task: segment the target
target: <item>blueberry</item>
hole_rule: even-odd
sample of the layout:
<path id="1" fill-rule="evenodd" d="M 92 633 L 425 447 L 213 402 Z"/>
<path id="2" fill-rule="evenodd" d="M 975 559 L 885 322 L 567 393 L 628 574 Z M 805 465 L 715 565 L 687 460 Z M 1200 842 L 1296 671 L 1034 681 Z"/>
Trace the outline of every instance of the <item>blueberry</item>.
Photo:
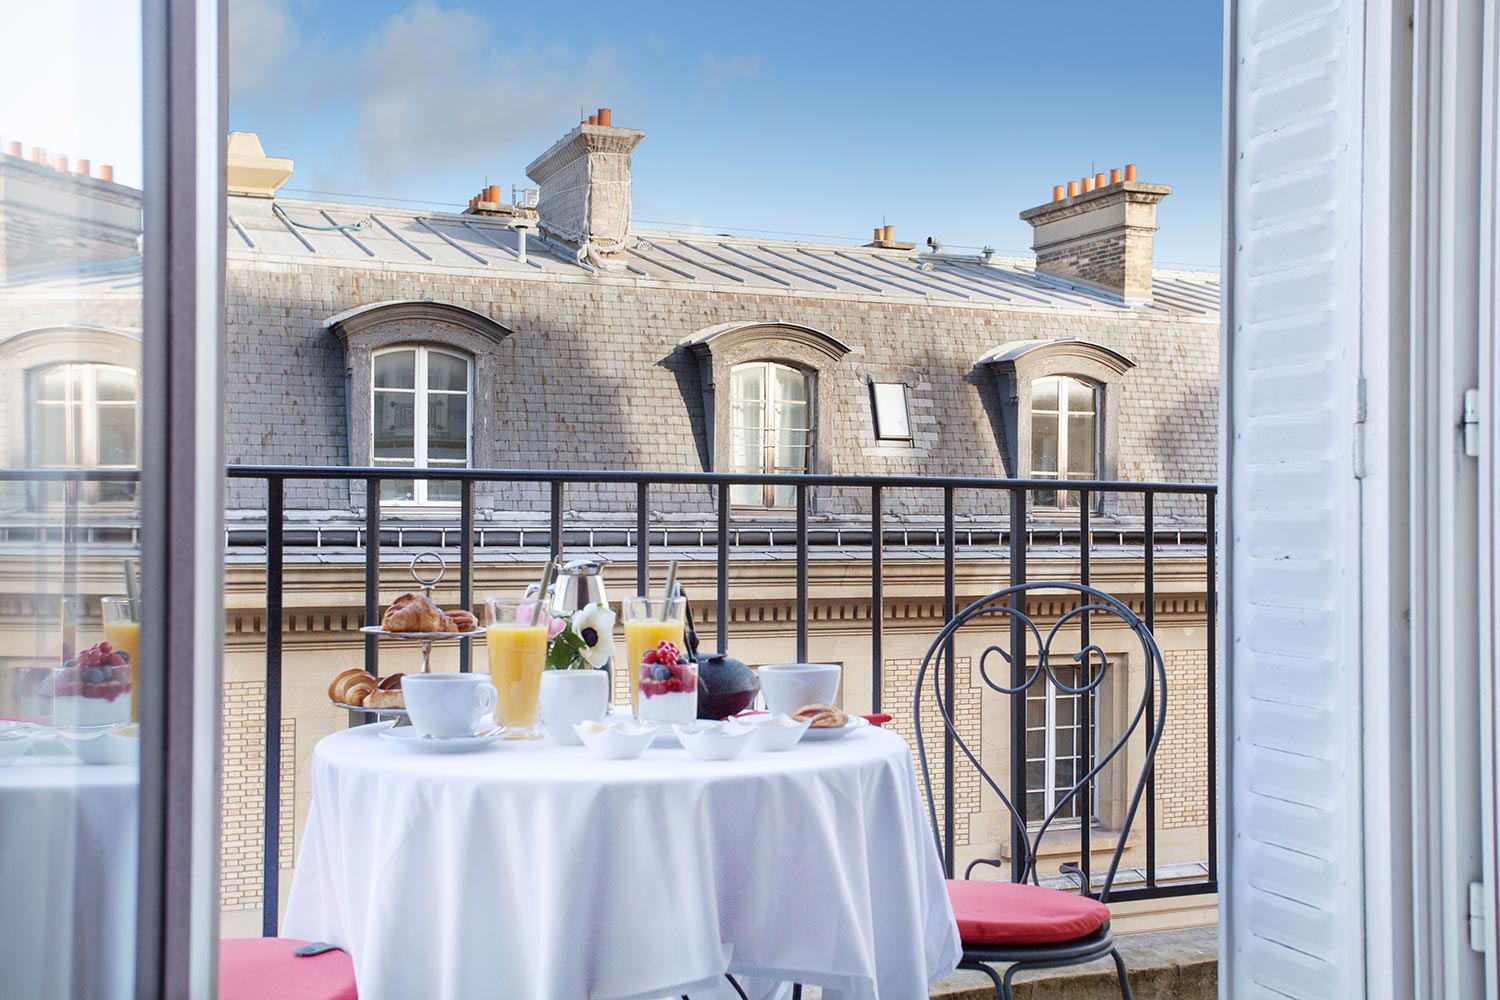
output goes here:
<path id="1" fill-rule="evenodd" d="M 664 665 L 658 665 L 653 668 L 652 675 L 653 679 L 659 681 L 665 681 L 671 678 L 672 673 L 669 667 Z"/>
<path id="2" fill-rule="evenodd" d="M 131 657 L 130 653 L 116 649 L 115 655 L 119 656 L 127 665 L 130 661 Z"/>
<path id="3" fill-rule="evenodd" d="M 97 684 L 105 682 L 105 671 L 97 667 L 90 667 L 84 671 L 82 677 L 83 683 L 90 684 Z"/>

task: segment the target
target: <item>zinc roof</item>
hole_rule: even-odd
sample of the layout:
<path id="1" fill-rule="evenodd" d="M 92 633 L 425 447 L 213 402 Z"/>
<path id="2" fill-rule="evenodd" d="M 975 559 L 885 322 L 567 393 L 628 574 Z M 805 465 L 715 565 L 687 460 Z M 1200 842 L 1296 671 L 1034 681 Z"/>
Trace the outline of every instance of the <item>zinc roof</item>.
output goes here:
<path id="1" fill-rule="evenodd" d="M 1154 275 L 1152 304 L 1129 305 L 1107 292 L 1037 273 L 1030 258 L 968 256 L 719 235 L 636 230 L 620 266 L 600 272 L 576 262 L 572 249 L 529 230 L 523 260 L 518 232 L 504 219 L 368 206 L 277 199 L 278 213 L 264 200 L 230 199 L 228 243 L 231 258 L 269 258 L 334 265 L 367 265 L 419 270 L 458 269 L 523 278 L 629 281 L 756 292 L 925 301 L 935 304 L 965 303 L 1004 309 L 1163 313 L 1217 319 L 1220 277 L 1213 272 L 1159 270 Z M 364 223 L 360 230 L 333 228 Z"/>

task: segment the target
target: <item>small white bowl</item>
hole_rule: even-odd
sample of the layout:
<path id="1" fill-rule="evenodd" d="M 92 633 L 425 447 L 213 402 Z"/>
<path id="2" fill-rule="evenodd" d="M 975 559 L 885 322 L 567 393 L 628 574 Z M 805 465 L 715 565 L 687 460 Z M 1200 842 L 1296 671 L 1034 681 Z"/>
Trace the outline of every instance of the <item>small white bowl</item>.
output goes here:
<path id="1" fill-rule="evenodd" d="M 0 767 L 8 766 L 13 764 L 25 755 L 35 741 L 35 738 L 29 735 L 8 735 L 0 736 Z"/>
<path id="2" fill-rule="evenodd" d="M 573 728 L 586 747 L 597 756 L 606 759 L 631 759 L 639 757 L 650 744 L 658 729 L 655 724 L 642 724 L 629 717 L 612 723 L 585 721 L 574 724 Z"/>
<path id="3" fill-rule="evenodd" d="M 776 752 L 789 750 L 799 742 L 811 724 L 811 718 L 799 722 L 784 714 L 775 714 L 754 717 L 750 720 L 753 733 L 752 748 L 758 751 Z"/>
<path id="4" fill-rule="evenodd" d="M 692 723 L 674 724 L 673 728 L 684 748 L 695 758 L 714 761 L 731 760 L 741 755 L 749 746 L 754 734 L 753 728 L 730 722 L 713 722 L 700 720 Z"/>
<path id="5" fill-rule="evenodd" d="M 69 748 L 84 763 L 94 765 L 133 764 L 139 760 L 140 748 L 139 728 L 131 726 L 87 738 L 71 738 L 68 742 Z"/>

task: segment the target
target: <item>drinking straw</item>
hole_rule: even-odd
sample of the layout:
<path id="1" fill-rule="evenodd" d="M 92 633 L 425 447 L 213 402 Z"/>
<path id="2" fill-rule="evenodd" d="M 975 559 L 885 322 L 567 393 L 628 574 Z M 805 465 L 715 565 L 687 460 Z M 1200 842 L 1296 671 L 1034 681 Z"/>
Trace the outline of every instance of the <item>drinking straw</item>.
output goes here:
<path id="1" fill-rule="evenodd" d="M 665 586 L 665 592 L 659 617 L 660 621 L 667 621 L 677 573 L 677 560 L 672 560 L 669 564 L 668 574 Z"/>
<path id="2" fill-rule="evenodd" d="M 132 620 L 139 620 L 139 602 L 140 598 L 139 587 L 137 580 L 135 564 L 132 559 L 124 559 L 123 564 L 123 569 L 125 580 L 126 592 Z"/>
<path id="3" fill-rule="evenodd" d="M 555 563 L 550 557 L 544 564 L 539 582 L 539 588 L 537 598 L 539 611 L 545 602 L 547 589 L 551 582 L 555 569 Z M 533 618 L 533 624 L 538 622 L 539 616 L 534 613 Z"/>

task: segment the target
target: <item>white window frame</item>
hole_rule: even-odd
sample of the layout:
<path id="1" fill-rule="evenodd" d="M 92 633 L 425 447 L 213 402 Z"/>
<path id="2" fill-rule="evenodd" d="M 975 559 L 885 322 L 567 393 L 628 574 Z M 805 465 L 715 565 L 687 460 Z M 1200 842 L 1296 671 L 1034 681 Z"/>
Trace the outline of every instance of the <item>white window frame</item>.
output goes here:
<path id="1" fill-rule="evenodd" d="M 413 397 L 413 453 L 411 469 L 428 468 L 428 357 L 434 353 L 462 360 L 466 367 L 466 448 L 464 468 L 472 468 L 474 445 L 474 358 L 460 351 L 424 344 L 396 344 L 374 351 L 371 355 L 372 382 L 369 402 L 371 426 L 370 452 L 372 464 L 384 468 L 405 468 L 399 460 L 374 458 L 376 426 L 375 400 L 378 392 L 411 392 Z M 373 377 L 375 363 L 381 356 L 414 350 L 414 384 L 412 390 L 375 387 Z M 382 505 L 415 506 L 458 506 L 458 500 L 428 500 L 429 479 L 413 479 L 412 500 L 381 499 Z M 439 391 L 446 395 L 457 395 L 449 391 Z"/>
<path id="2" fill-rule="evenodd" d="M 1033 508 L 1047 511 L 1070 511 L 1078 509 L 1078 504 L 1069 502 L 1067 498 L 1069 491 L 1062 484 L 1068 483 L 1068 395 L 1064 390 L 1067 382 L 1075 382 L 1088 388 L 1093 396 L 1093 473 L 1084 481 L 1097 480 L 1104 460 L 1102 435 L 1104 388 L 1091 380 L 1067 373 L 1055 373 L 1036 377 L 1031 382 L 1030 423 L 1033 435 L 1038 415 L 1035 400 L 1035 391 L 1038 384 L 1049 381 L 1058 383 L 1056 422 L 1058 445 L 1057 471 L 1053 474 L 1036 469 L 1036 454 L 1029 453 L 1030 467 L 1027 472 L 1028 477 L 1034 479 L 1058 479 L 1057 503 L 1045 505 L 1033 497 Z"/>
<path id="3" fill-rule="evenodd" d="M 811 471 L 816 429 L 816 385 L 813 373 L 799 367 L 775 361 L 756 360 L 736 364 L 731 368 L 730 389 L 730 441 L 734 439 L 737 429 L 734 425 L 734 403 L 742 401 L 734 394 L 735 374 L 752 367 L 761 367 L 764 371 L 765 396 L 761 401 L 764 417 L 762 429 L 762 462 L 759 468 L 732 464 L 729 471 L 744 473 L 775 473 L 806 474 Z M 807 443 L 803 468 L 794 470 L 779 465 L 776 455 L 777 428 L 775 421 L 778 405 L 776 373 L 778 369 L 792 372 L 802 378 L 806 387 Z M 785 509 L 795 504 L 776 504 L 776 486 L 767 485 L 762 488 L 762 499 L 759 503 L 734 500 L 733 506 L 744 508 L 774 510 Z M 746 487 L 731 488 L 732 493 Z"/>
<path id="4" fill-rule="evenodd" d="M 1025 695 L 1027 702 L 1045 699 L 1043 727 L 1043 759 L 1030 756 L 1026 738 L 1021 743 L 1026 755 L 1025 762 L 1028 766 L 1040 760 L 1044 763 L 1043 809 L 1042 815 L 1027 815 L 1028 825 L 1037 826 L 1055 809 L 1060 798 L 1073 788 L 1077 782 L 1061 788 L 1056 783 L 1057 751 L 1057 706 L 1059 698 L 1073 698 L 1076 702 L 1074 720 L 1069 729 L 1076 733 L 1075 748 L 1082 742 L 1083 732 L 1082 719 L 1086 700 L 1083 694 L 1074 695 L 1060 690 L 1045 674 L 1035 682 L 1045 688 L 1044 696 L 1035 698 L 1030 690 Z M 1081 762 L 1079 776 L 1087 772 L 1097 755 L 1099 727 L 1099 707 L 1098 688 L 1088 700 L 1094 716 L 1089 727 L 1089 743 L 1084 754 L 1077 755 Z M 1074 815 L 1059 814 L 1052 828 L 1063 829 L 1078 825 L 1080 820 L 1076 799 L 1073 805 Z M 1090 791 L 1093 800 L 1090 811 L 1097 822 L 1098 814 L 1098 783 L 1096 779 Z M 1072 686 L 1079 687 L 1084 679 L 1081 667 Z M 1038 731 L 1028 724 L 1025 735 Z M 1040 791 L 1028 786 L 1027 792 Z"/>
<path id="5" fill-rule="evenodd" d="M 36 468 L 109 470 L 132 471 L 138 468 L 141 451 L 141 406 L 140 373 L 126 366 L 105 362 L 65 361 L 33 369 L 31 377 L 30 405 L 27 447 L 33 456 L 33 463 Z M 104 464 L 99 460 L 99 417 L 101 408 L 130 406 L 134 413 L 134 461 L 123 464 Z M 45 406 L 61 408 L 63 415 L 65 461 L 59 464 L 41 461 L 37 451 L 37 419 Z M 134 387 L 134 396 L 129 400 L 100 400 L 98 394 L 98 374 L 105 368 L 116 370 L 128 375 Z M 65 399 L 42 399 L 41 382 L 46 375 L 60 369 L 70 370 L 65 382 Z M 85 483 L 83 487 L 84 496 L 90 503 L 109 502 L 125 504 L 133 503 L 133 499 L 100 500 L 105 483 Z M 78 376 L 74 378 L 71 370 L 77 370 Z"/>

